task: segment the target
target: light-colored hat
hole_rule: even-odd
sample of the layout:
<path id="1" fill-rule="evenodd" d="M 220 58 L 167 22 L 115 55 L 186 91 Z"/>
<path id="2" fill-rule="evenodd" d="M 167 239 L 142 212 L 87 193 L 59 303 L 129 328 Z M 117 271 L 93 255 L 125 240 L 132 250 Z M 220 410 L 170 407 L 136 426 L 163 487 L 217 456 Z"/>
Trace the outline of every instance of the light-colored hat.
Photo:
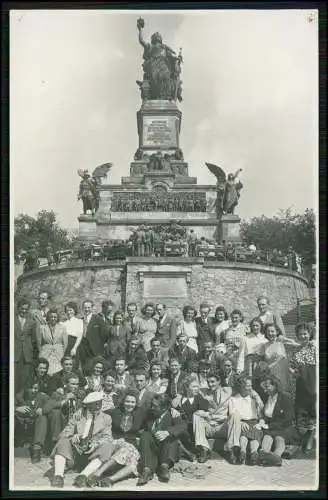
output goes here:
<path id="1" fill-rule="evenodd" d="M 91 404 L 102 401 L 103 397 L 103 396 L 102 392 L 98 392 L 100 391 L 96 392 L 91 392 L 84 398 L 83 403 L 85 405 Z"/>

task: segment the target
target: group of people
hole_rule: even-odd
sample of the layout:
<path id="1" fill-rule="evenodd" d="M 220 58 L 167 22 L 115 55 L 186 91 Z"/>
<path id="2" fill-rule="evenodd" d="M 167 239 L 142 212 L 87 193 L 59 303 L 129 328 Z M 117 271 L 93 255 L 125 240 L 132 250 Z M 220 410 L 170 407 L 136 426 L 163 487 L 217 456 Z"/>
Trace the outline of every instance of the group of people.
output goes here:
<path id="1" fill-rule="evenodd" d="M 315 326 L 304 323 L 296 325 L 295 339 L 287 337 L 281 317 L 270 305 L 269 299 L 263 296 L 257 299 L 259 314 L 247 324 L 240 310 L 234 309 L 229 313 L 220 305 L 211 313 L 211 307 L 205 303 L 200 304 L 199 311 L 189 304 L 183 308 L 181 317 L 172 317 L 164 304 L 146 303 L 139 314 L 137 303 L 128 303 L 126 311 L 116 310 L 112 300 L 103 300 L 100 313 L 95 313 L 93 301 L 85 299 L 80 316 L 76 302 L 67 302 L 63 315 L 52 306 L 50 293 L 43 291 L 39 294 L 37 309 L 31 309 L 28 298 L 20 298 L 16 305 L 14 332 L 15 437 L 17 444 L 29 443 L 32 463 L 39 462 L 48 449 L 53 465 L 52 486 L 58 488 L 64 485 L 65 469 L 73 467 L 80 471 L 74 483 L 77 487 L 110 486 L 129 477 L 138 477 L 138 486 L 148 483 L 156 473 L 160 481 L 169 482 L 172 467 L 183 456 L 189 460 L 205 463 L 211 455 L 210 439 L 214 439 L 231 464 L 280 466 L 287 443 L 297 441 L 307 450 L 314 449 L 316 426 L 316 346 L 313 338 Z"/>

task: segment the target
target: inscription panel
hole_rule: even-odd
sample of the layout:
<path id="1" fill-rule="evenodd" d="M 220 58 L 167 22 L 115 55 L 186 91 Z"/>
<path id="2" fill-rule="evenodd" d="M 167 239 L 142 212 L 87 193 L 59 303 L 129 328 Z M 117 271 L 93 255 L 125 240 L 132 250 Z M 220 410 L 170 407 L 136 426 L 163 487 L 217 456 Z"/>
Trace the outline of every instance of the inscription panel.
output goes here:
<path id="1" fill-rule="evenodd" d="M 154 274 L 153 276 L 144 276 L 144 298 L 176 298 L 187 297 L 188 294 L 187 289 L 186 276 L 163 276 Z"/>
<path id="2" fill-rule="evenodd" d="M 157 116 L 143 116 L 143 147 L 154 147 L 158 146 L 167 147 L 178 147 L 177 134 L 176 121 L 176 117 L 172 116 L 165 117 Z"/>

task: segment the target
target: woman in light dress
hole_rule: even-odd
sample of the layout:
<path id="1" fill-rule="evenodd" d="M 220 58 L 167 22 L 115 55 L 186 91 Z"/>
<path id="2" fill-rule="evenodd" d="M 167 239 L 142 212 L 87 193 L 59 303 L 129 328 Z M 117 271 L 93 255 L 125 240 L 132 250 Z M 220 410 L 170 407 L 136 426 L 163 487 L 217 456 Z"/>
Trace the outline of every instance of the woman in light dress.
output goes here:
<path id="1" fill-rule="evenodd" d="M 228 314 L 226 310 L 223 306 L 218 306 L 215 311 L 214 319 L 215 329 L 216 347 L 217 345 L 221 344 L 222 336 L 223 332 L 224 332 L 228 329 L 230 325 L 229 318 Z"/>
<path id="2" fill-rule="evenodd" d="M 68 302 L 65 306 L 65 311 L 67 318 L 64 324 L 67 332 L 68 338 L 67 354 L 73 355 L 75 367 L 78 367 L 79 359 L 78 361 L 77 356 L 78 348 L 81 342 L 83 334 L 83 320 L 77 317 L 78 312 L 78 308 L 76 302 Z"/>
<path id="3" fill-rule="evenodd" d="M 188 337 L 188 341 L 187 346 L 191 348 L 198 353 L 198 348 L 197 339 L 198 335 L 195 320 L 197 313 L 196 309 L 193 306 L 187 305 L 182 309 L 183 318 L 178 325 L 177 332 L 177 337 L 182 333 Z"/>
<path id="4" fill-rule="evenodd" d="M 59 322 L 59 315 L 57 309 L 52 308 L 47 312 L 45 325 L 41 324 L 37 325 L 36 335 L 36 339 L 39 356 L 46 359 L 49 363 L 48 375 L 51 376 L 58 372 L 62 369 L 61 360 L 63 357 L 67 348 L 68 340 L 67 332 L 64 324 Z"/>
<path id="5" fill-rule="evenodd" d="M 263 334 L 264 328 L 262 321 L 258 318 L 253 318 L 249 325 L 250 327 L 250 332 L 243 339 L 240 345 L 238 354 L 236 370 L 238 373 L 245 372 L 246 376 L 252 377 L 259 363 L 263 357 L 263 345 L 269 342 Z"/>
<path id="6" fill-rule="evenodd" d="M 157 329 L 157 323 L 153 316 L 154 316 L 155 308 L 153 303 L 146 303 L 141 312 L 142 312 L 142 317 L 138 320 L 138 324 L 137 333 L 140 337 L 145 350 L 147 353 L 151 349 L 151 345 L 150 340 L 156 335 Z"/>
<path id="7" fill-rule="evenodd" d="M 282 335 L 274 323 L 268 323 L 264 328 L 264 334 L 268 342 L 263 345 L 263 358 L 271 375 L 277 378 L 281 385 L 282 392 L 291 392 L 292 390 L 291 378 L 289 368 L 289 364 L 285 344 L 294 347 L 300 346 L 298 343 Z"/>

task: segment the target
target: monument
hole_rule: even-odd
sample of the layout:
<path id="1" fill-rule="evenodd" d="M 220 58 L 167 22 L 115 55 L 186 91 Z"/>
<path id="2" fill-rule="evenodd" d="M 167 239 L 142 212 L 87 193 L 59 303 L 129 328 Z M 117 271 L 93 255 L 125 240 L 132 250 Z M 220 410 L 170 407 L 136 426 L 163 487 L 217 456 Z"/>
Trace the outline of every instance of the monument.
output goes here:
<path id="1" fill-rule="evenodd" d="M 79 218 L 79 236 L 81 240 L 127 240 L 133 232 L 142 225 L 152 226 L 170 224 L 176 220 L 188 231 L 192 229 L 198 236 L 213 240 L 239 241 L 239 218 L 230 211 L 219 211 L 218 200 L 220 190 L 225 182 L 225 194 L 229 192 L 228 185 L 236 192 L 234 181 L 228 175 L 227 182 L 221 179 L 216 185 L 198 185 L 196 177 L 191 177 L 180 144 L 180 135 L 182 114 L 177 104 L 182 101 L 182 82 L 180 78 L 183 60 L 181 48 L 178 53 L 163 43 L 161 35 L 157 33 L 153 34 L 149 43 L 145 42 L 143 35 L 144 20 L 140 17 L 137 22 L 139 42 L 143 49 L 143 80 L 137 80 L 142 102 L 137 114 L 138 147 L 130 166 L 130 175 L 121 178 L 121 184 L 116 185 L 99 182 L 90 183 L 89 176 L 84 182 L 84 195 L 87 203 L 84 202 L 84 211 Z M 225 205 L 230 197 L 225 195 Z M 86 211 L 86 205 L 91 207 Z"/>
<path id="2" fill-rule="evenodd" d="M 87 297 L 93 300 L 96 308 L 100 309 L 103 298 L 109 297 L 123 310 L 128 302 L 135 301 L 140 308 L 148 301 L 165 303 L 171 313 L 178 313 L 187 303 L 196 305 L 205 300 L 214 304 L 218 302 L 229 310 L 232 304 L 245 312 L 245 322 L 258 314 L 255 297 L 265 294 L 270 296 L 271 302 L 282 315 L 296 308 L 299 300 L 308 298 L 307 280 L 298 273 L 263 263 L 244 262 L 232 259 L 221 259 L 215 254 L 208 258 L 200 252 L 186 251 L 186 233 L 193 237 L 230 242 L 239 242 L 239 218 L 236 212 L 242 185 L 238 178 L 239 172 L 226 174 L 221 167 L 209 163 L 205 164 L 216 179 L 216 185 L 199 185 L 196 177 L 190 176 L 188 164 L 184 158 L 180 142 L 182 115 L 179 107 L 182 97 L 181 67 L 183 62 L 181 48 L 178 53 L 164 44 L 158 32 L 152 35 L 150 43 L 145 42 L 143 36 L 144 21 L 140 18 L 137 23 L 140 43 L 144 51 L 143 76 L 136 82 L 141 94 L 141 105 L 137 113 L 138 144 L 130 168 L 130 175 L 121 179 L 121 183 L 116 185 L 105 180 L 113 167 L 111 163 L 98 166 L 90 173 L 84 170 L 77 171 L 81 178 L 78 195 L 83 204 L 83 213 L 79 218 L 79 236 L 82 248 L 101 246 L 112 255 L 108 258 L 88 258 L 84 252 L 77 259 L 23 273 L 17 280 L 18 295 L 37 297 L 39 290 L 45 288 L 52 294 L 54 304 L 60 309 L 69 301 L 80 303 Z M 122 256 L 115 252 L 115 245 L 120 246 L 119 240 L 129 240 L 122 245 L 129 250 L 129 255 Z M 99 246 L 97 240 L 105 244 Z"/>

